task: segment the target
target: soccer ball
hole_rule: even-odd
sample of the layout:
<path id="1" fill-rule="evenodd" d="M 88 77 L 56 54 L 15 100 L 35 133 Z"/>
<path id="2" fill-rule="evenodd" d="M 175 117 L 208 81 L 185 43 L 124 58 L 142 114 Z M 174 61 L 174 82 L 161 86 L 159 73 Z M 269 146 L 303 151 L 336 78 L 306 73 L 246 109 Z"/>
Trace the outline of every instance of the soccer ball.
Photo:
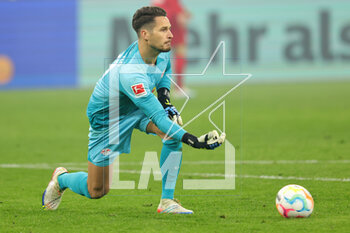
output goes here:
<path id="1" fill-rule="evenodd" d="M 276 206 L 278 211 L 283 217 L 288 218 L 300 218 L 309 217 L 313 210 L 314 206 L 314 202 L 312 197 L 310 193 L 303 187 L 298 185 L 292 184 L 293 185 L 288 185 L 284 187 L 277 193 L 276 200 Z"/>

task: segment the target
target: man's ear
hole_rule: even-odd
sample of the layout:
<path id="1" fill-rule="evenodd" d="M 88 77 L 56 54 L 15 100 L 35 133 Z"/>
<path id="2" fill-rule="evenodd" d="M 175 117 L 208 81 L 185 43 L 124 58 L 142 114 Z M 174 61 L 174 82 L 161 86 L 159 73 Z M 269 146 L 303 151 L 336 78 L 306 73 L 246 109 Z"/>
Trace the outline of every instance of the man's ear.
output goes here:
<path id="1" fill-rule="evenodd" d="M 150 32 L 146 29 L 144 28 L 140 30 L 140 36 L 146 41 L 148 41 L 150 36 Z"/>

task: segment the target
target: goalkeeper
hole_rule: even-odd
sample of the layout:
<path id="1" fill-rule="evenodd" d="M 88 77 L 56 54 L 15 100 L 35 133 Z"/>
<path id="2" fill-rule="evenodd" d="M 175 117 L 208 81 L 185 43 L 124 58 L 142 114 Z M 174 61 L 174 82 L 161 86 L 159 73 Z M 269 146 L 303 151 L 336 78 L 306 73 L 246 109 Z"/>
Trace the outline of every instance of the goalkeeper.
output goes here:
<path id="1" fill-rule="evenodd" d="M 198 138 L 183 129 L 178 125 L 182 125 L 182 119 L 175 107 L 170 102 L 170 79 L 171 69 L 169 53 L 173 36 L 170 30 L 171 26 L 164 10 L 157 7 L 142 7 L 133 16 L 132 25 L 138 36 L 138 40 L 132 44 L 123 52 L 117 58 L 97 83 L 90 99 L 87 110 L 90 125 L 88 159 L 88 173 L 84 172 L 68 173 L 66 169 L 62 167 L 56 168 L 42 198 L 43 209 L 54 210 L 58 208 L 64 191 L 67 187 L 76 193 L 91 199 L 101 198 L 109 192 L 110 176 L 114 159 L 122 153 L 130 153 L 130 145 L 131 135 L 134 128 L 147 133 L 156 134 L 164 140 L 160 158 L 160 167 L 164 164 L 170 154 L 181 155 L 179 164 L 174 164 L 166 170 L 161 169 L 162 173 L 162 194 L 160 203 L 158 207 L 158 213 L 179 213 L 190 214 L 194 212 L 186 209 L 174 200 L 174 193 L 175 185 L 166 185 L 170 179 L 175 184 L 181 163 L 182 155 L 182 142 L 197 149 L 213 149 L 221 145 L 225 139 L 225 133 L 219 136 L 216 131 L 212 131 Z M 158 95 L 158 99 L 151 93 L 156 88 Z"/>

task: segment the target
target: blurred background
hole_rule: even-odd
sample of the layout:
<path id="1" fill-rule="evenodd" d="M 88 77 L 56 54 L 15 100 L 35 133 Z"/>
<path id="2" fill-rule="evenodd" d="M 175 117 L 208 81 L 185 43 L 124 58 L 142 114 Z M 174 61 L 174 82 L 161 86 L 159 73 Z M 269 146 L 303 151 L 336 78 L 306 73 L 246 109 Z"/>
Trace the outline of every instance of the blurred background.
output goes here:
<path id="1" fill-rule="evenodd" d="M 349 232 L 349 216 L 350 148 L 350 0 L 264 0 L 181 0 L 182 8 L 187 10 L 187 48 L 182 55 L 173 55 L 173 71 L 182 66 L 183 80 L 192 97 L 181 114 L 185 124 L 243 79 L 247 75 L 223 75 L 223 63 L 227 74 L 251 73 L 253 77 L 190 124 L 184 129 L 198 136 L 215 128 L 209 119 L 227 134 L 226 141 L 235 146 L 235 190 L 185 190 L 181 189 L 183 179 L 223 179 L 225 173 L 224 158 L 225 146 L 221 146 L 214 151 L 195 150 L 188 146 L 183 147 L 184 157 L 176 192 L 200 216 L 181 222 L 155 217 L 155 207 L 159 204 L 160 182 L 150 178 L 149 189 L 131 190 L 112 190 L 109 196 L 97 202 L 83 201 L 72 192 L 67 192 L 61 205 L 60 219 L 75 232 L 91 230 L 91 225 L 109 227 L 107 232 L 138 230 L 148 232 L 161 227 L 170 232 L 182 225 L 184 231 L 198 227 L 204 231 L 224 232 L 221 227 L 242 232 L 289 232 L 297 230 L 312 232 Z M 62 232 L 62 226 L 57 223 L 57 216 L 40 212 L 40 198 L 55 167 L 64 166 L 70 171 L 87 171 L 87 162 L 89 123 L 86 114 L 86 108 L 94 86 L 112 61 L 137 38 L 131 26 L 131 18 L 137 9 L 152 3 L 161 5 L 167 1 L 173 4 L 176 0 L 0 0 L 0 220 L 0 230 L 18 232 Z M 291 183 L 302 185 L 312 193 L 316 204 L 315 213 L 308 221 L 281 221 L 275 208 L 274 199 L 279 188 Z M 131 142 L 131 154 L 120 156 L 120 181 L 139 181 L 145 151 L 155 151 L 160 155 L 162 141 L 135 130 Z M 202 72 L 221 40 L 225 42 L 225 61 L 221 49 L 203 76 L 194 75 Z M 185 100 L 172 98 L 172 104 L 180 109 Z M 170 10 L 179 10 L 180 6 L 170 6 Z M 121 195 L 118 199 L 112 195 Z M 230 195 L 239 195 L 236 199 Z"/>
<path id="2" fill-rule="evenodd" d="M 350 2 L 341 0 L 334 2 L 320 0 L 316 1 L 306 0 L 284 1 L 271 0 L 265 1 L 252 0 L 238 1 L 219 0 L 213 1 L 191 0 L 181 2 L 191 15 L 188 25 L 187 67 L 186 72 L 197 73 L 202 71 L 220 41 L 226 41 L 226 70 L 235 73 L 244 72 L 253 74 L 252 82 L 286 82 L 323 80 L 328 81 L 349 79 L 350 75 L 350 18 L 348 13 Z M 34 0 L 15 0 L 7 1 L 1 0 L 0 7 L 0 90 L 28 88 L 85 87 L 93 86 L 110 62 L 131 43 L 137 39 L 131 25 L 131 18 L 136 9 L 142 6 L 149 5 L 150 1 L 130 0 L 48 0 L 44 1 Z M 214 59 L 211 69 L 212 74 L 200 84 L 216 82 L 215 75 L 223 69 L 220 59 Z M 184 81 L 190 85 L 196 83 L 195 77 L 186 77 Z"/>

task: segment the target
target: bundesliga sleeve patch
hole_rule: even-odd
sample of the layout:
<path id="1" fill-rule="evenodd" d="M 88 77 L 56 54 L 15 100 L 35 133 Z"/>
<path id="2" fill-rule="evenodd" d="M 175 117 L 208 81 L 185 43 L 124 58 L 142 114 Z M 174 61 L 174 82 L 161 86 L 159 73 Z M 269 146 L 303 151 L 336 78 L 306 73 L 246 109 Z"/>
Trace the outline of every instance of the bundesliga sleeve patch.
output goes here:
<path id="1" fill-rule="evenodd" d="M 144 87 L 144 84 L 143 83 L 139 83 L 139 84 L 132 85 L 131 87 L 136 97 L 140 97 L 146 95 L 147 93 Z"/>

